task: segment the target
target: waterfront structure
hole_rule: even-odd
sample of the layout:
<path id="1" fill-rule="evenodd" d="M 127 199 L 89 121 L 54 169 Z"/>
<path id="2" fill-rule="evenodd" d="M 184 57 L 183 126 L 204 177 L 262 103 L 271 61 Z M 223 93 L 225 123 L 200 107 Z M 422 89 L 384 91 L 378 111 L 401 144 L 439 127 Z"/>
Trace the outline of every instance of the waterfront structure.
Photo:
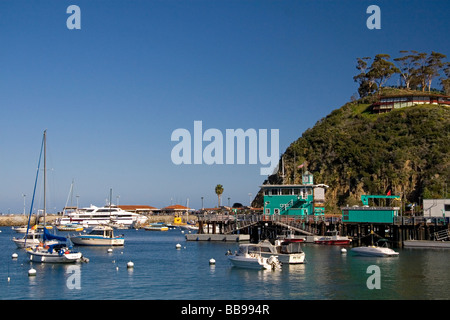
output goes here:
<path id="1" fill-rule="evenodd" d="M 302 176 L 302 184 L 270 185 L 262 185 L 261 187 L 264 193 L 264 206 L 263 215 L 292 215 L 297 216 L 320 215 L 324 215 L 325 211 L 325 191 L 328 186 L 323 184 L 314 185 L 313 175 L 307 171 Z"/>
<path id="2" fill-rule="evenodd" d="M 373 103 L 370 107 L 373 113 L 384 113 L 389 112 L 395 109 L 413 106 L 422 104 L 445 105 L 450 106 L 450 96 L 448 96 L 437 94 L 424 93 L 414 92 L 415 93 L 407 94 L 381 97 L 377 102 Z"/>
<path id="3" fill-rule="evenodd" d="M 441 217 L 445 218 L 450 216 L 450 199 L 424 199 L 423 202 L 423 213 L 424 217 Z"/>
<path id="4" fill-rule="evenodd" d="M 401 207 L 383 206 L 369 206 L 369 199 L 392 199 L 396 200 L 400 199 L 399 196 L 391 195 L 362 195 L 361 198 L 363 206 L 359 206 L 347 207 L 342 208 L 342 221 L 345 223 L 382 223 L 391 224 L 394 222 L 394 218 L 398 216 Z"/>

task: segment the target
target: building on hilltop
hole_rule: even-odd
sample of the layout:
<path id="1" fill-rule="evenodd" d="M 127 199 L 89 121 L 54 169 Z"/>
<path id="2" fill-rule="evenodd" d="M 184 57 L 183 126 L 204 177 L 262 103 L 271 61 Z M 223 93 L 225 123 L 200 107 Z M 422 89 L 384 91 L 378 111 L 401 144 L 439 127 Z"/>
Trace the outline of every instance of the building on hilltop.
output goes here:
<path id="1" fill-rule="evenodd" d="M 384 113 L 389 112 L 395 109 L 413 106 L 422 104 L 445 105 L 450 106 L 450 96 L 423 92 L 424 93 L 414 92 L 415 93 L 408 94 L 388 96 L 380 97 L 378 101 L 374 103 L 370 106 L 372 113 Z"/>

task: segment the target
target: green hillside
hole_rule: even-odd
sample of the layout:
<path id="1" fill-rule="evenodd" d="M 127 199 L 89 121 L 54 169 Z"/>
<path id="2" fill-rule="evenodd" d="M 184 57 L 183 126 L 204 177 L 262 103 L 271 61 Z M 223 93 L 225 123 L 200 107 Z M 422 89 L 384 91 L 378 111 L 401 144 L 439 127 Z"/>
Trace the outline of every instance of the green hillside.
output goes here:
<path id="1" fill-rule="evenodd" d="M 327 213 L 340 213 L 340 206 L 359 204 L 361 194 L 385 194 L 389 189 L 393 194 L 402 196 L 404 203 L 419 203 L 420 199 L 448 197 L 447 189 L 450 185 L 450 107 L 434 105 L 421 105 L 399 109 L 383 114 L 371 114 L 369 108 L 372 97 L 367 97 L 344 105 L 316 123 L 314 127 L 305 131 L 302 136 L 288 147 L 283 156 L 285 169 L 284 179 L 278 172 L 263 183 L 300 183 L 302 170 L 307 170 L 314 174 L 315 183 L 323 183 L 330 186 L 327 192 Z M 257 196 L 253 204 L 262 206 L 261 196 Z M 304 167 L 299 170 L 298 165 L 305 163 Z"/>

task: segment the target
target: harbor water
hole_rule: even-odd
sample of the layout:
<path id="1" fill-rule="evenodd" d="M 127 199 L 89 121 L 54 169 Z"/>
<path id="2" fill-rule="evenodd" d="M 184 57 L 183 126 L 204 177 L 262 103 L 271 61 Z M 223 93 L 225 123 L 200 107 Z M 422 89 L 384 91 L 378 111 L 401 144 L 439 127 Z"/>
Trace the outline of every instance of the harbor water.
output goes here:
<path id="1" fill-rule="evenodd" d="M 306 254 L 306 263 L 299 265 L 284 265 L 281 271 L 239 269 L 231 266 L 225 254 L 228 250 L 234 251 L 238 249 L 238 242 L 209 242 L 185 241 L 185 235 L 179 230 L 170 230 L 165 232 L 138 230 L 116 230 L 125 235 L 125 246 L 115 247 L 109 253 L 107 247 L 77 247 L 90 262 L 67 265 L 30 263 L 24 250 L 17 248 L 11 240 L 12 236 L 20 236 L 8 227 L 1 227 L 0 239 L 0 300 L 39 300 L 56 299 L 71 300 L 76 299 L 89 300 L 98 299 L 131 300 L 315 300 L 380 300 L 445 300 L 450 298 L 450 274 L 449 269 L 450 249 L 397 249 L 400 253 L 399 257 L 383 258 L 353 256 L 348 245 L 346 254 L 341 252 L 342 246 L 304 244 L 303 249 Z M 30 268 L 36 269 L 36 276 L 27 276 Z M 134 265 L 133 269 L 126 266 L 131 260 Z M 12 253 L 18 253 L 18 258 L 12 258 Z M 212 257 L 216 264 L 208 263 Z M 177 244 L 181 245 L 180 249 L 175 248 Z"/>

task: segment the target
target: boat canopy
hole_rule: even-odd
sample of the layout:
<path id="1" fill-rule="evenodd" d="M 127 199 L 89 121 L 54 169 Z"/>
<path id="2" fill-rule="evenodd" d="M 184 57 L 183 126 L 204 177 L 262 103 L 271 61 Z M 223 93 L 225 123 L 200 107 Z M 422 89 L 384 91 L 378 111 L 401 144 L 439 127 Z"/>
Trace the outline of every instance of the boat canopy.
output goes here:
<path id="1" fill-rule="evenodd" d="M 48 240 L 52 240 L 65 241 L 67 240 L 67 238 L 51 234 L 47 229 L 47 228 L 44 227 L 43 239 L 44 241 Z"/>

